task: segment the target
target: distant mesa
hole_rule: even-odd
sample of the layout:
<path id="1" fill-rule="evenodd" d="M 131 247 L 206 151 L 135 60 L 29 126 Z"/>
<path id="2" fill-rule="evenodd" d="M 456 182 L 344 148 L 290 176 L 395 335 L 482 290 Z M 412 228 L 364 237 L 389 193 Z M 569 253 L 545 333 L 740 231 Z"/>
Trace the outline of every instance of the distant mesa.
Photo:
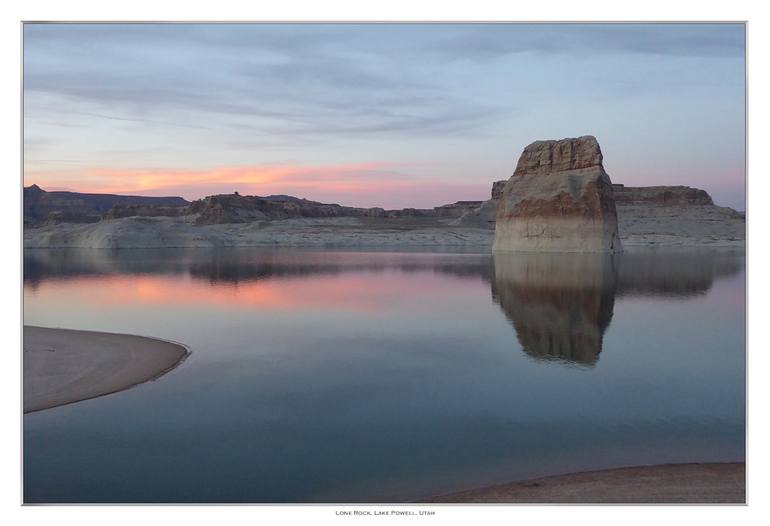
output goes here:
<path id="1" fill-rule="evenodd" d="M 195 225 L 233 224 L 301 218 L 328 218 L 345 217 L 368 218 L 422 218 L 453 221 L 490 201 L 465 200 L 425 209 L 411 208 L 388 210 L 378 207 L 366 208 L 319 202 L 287 195 L 251 196 L 235 193 L 214 195 L 189 202 L 180 197 L 154 197 L 83 193 L 59 191 L 48 192 L 33 184 L 24 188 L 24 226 L 31 228 L 62 223 L 94 223 L 104 220 L 114 220 L 135 217 L 190 217 Z M 484 228 L 493 228 L 493 223 Z"/>
<path id="2" fill-rule="evenodd" d="M 180 209 L 190 203 L 180 197 L 155 197 L 106 194 L 82 193 L 63 191 L 46 191 L 34 184 L 24 188 L 23 197 L 23 213 L 25 226 L 35 226 L 46 224 L 67 222 L 78 223 L 92 223 L 100 221 L 115 207 L 123 211 L 121 215 L 117 215 L 113 217 L 126 217 L 130 210 L 137 216 L 143 211 L 148 214 L 159 215 L 170 215 L 169 208 Z"/>
<path id="3" fill-rule="evenodd" d="M 325 218 L 346 217 L 369 218 L 437 218 L 450 219 L 459 217 L 465 212 L 481 205 L 482 201 L 461 201 L 428 209 L 407 208 L 395 210 L 387 210 L 377 207 L 363 208 L 318 202 L 286 195 L 256 196 L 243 196 L 236 193 L 211 196 L 192 202 L 186 212 L 195 215 L 197 225 L 246 223 L 256 221 L 267 221 L 297 218 Z"/>
<path id="4" fill-rule="evenodd" d="M 704 190 L 687 186 L 661 186 L 639 187 L 628 187 L 622 184 L 612 184 L 615 201 L 617 205 L 652 204 L 663 206 L 682 206 L 691 205 L 710 206 L 714 204 L 710 195 Z"/>
<path id="5" fill-rule="evenodd" d="M 622 250 L 618 229 L 618 220 L 611 180 L 602 165 L 603 157 L 597 140 L 593 136 L 534 142 L 525 148 L 512 175 L 503 188 L 496 211 L 494 251 L 571 252 L 618 252 Z"/>

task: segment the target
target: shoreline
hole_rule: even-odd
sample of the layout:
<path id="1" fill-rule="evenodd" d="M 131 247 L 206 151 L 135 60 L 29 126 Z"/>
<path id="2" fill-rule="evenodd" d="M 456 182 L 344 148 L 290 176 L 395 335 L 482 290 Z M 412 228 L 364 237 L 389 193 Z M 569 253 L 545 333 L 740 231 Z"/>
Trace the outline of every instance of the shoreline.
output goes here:
<path id="1" fill-rule="evenodd" d="M 671 503 L 688 504 L 745 504 L 745 462 L 725 462 L 721 463 L 689 463 L 623 467 L 601 470 L 580 472 L 529 479 L 471 489 L 419 499 L 413 502 L 420 504 L 657 504 Z"/>
<path id="2" fill-rule="evenodd" d="M 113 249 L 252 247 L 313 247 L 320 248 L 399 247 L 472 247 L 491 252 L 495 234 L 494 225 L 466 225 L 444 218 L 378 218 L 340 217 L 299 218 L 265 221 L 196 225 L 193 216 L 173 217 L 153 217 L 133 216 L 90 223 L 59 223 L 23 229 L 23 248 L 100 248 Z M 715 206 L 696 206 L 676 207 L 627 205 L 618 209 L 618 233 L 624 247 L 658 246 L 701 247 L 745 247 L 745 220 L 728 209 Z"/>
<path id="3" fill-rule="evenodd" d="M 124 391 L 141 384 L 160 378 L 180 365 L 192 353 L 184 344 L 161 339 L 135 335 L 41 327 L 24 325 L 23 358 L 23 414 L 45 410 Z"/>

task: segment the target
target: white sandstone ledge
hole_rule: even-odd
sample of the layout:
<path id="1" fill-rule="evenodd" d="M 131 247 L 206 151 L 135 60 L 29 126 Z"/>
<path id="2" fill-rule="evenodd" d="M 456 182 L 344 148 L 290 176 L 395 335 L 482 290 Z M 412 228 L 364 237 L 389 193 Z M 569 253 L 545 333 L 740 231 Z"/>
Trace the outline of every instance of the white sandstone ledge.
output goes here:
<path id="1" fill-rule="evenodd" d="M 110 249 L 245 247 L 297 247 L 360 248 L 461 247 L 490 251 L 495 235 L 493 229 L 460 227 L 434 221 L 407 223 L 382 219 L 337 218 L 297 219 L 259 223 L 195 226 L 187 218 L 144 218 L 134 217 L 89 224 L 60 224 L 24 230 L 24 248 L 75 248 Z M 619 235 L 625 249 L 636 246 L 741 247 L 745 246 L 745 220 L 732 209 L 715 206 L 680 206 L 670 207 L 635 205 L 624 206 L 617 206 Z"/>

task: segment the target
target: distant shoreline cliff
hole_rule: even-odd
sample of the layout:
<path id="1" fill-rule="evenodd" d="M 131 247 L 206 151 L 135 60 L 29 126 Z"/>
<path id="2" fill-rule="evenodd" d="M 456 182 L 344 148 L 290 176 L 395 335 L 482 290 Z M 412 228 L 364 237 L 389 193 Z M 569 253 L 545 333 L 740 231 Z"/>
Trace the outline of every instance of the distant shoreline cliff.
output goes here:
<path id="1" fill-rule="evenodd" d="M 229 224 L 297 218 L 348 217 L 363 217 L 386 218 L 414 217 L 458 218 L 465 213 L 482 205 L 485 201 L 460 201 L 427 209 L 409 208 L 388 210 L 378 207 L 362 208 L 319 202 L 287 195 L 244 196 L 237 193 L 214 195 L 190 202 L 180 197 L 154 197 L 68 192 L 58 191 L 48 192 L 35 185 L 24 188 L 24 227 L 33 227 L 61 223 L 92 223 L 100 221 L 130 217 L 177 217 L 194 215 L 196 225 Z"/>
<path id="2" fill-rule="evenodd" d="M 511 179 L 492 182 L 489 199 L 482 201 L 460 201 L 428 209 L 408 208 L 393 211 L 377 207 L 365 208 L 318 202 L 287 195 L 244 196 L 237 193 L 214 195 L 190 202 L 178 197 L 152 197 L 46 191 L 35 185 L 24 188 L 24 248 L 84 248 L 117 249 L 184 247 L 306 246 L 315 247 L 448 247 L 490 251 L 496 234 L 509 236 L 505 242 L 497 241 L 506 250 L 581 250 L 591 240 L 593 249 L 617 250 L 622 246 L 720 246 L 743 247 L 745 240 L 745 215 L 730 208 L 716 206 L 705 190 L 683 186 L 630 187 L 611 183 L 601 167 L 601 152 L 595 138 L 586 136 L 558 141 L 537 141 L 526 148 Z"/>
<path id="3" fill-rule="evenodd" d="M 286 195 L 254 196 L 242 196 L 238 194 L 222 194 L 210 196 L 191 202 L 179 197 L 161 197 L 87 193 L 60 191 L 45 191 L 35 184 L 24 188 L 24 228 L 36 228 L 64 223 L 92 223 L 132 217 L 178 217 L 193 216 L 195 225 L 247 223 L 253 221 L 268 221 L 298 218 L 322 218 L 345 217 L 368 218 L 431 218 L 455 220 L 455 226 L 459 226 L 494 229 L 496 208 L 506 181 L 493 181 L 490 199 L 483 201 L 466 200 L 427 209 L 409 208 L 388 210 L 377 207 L 354 207 L 318 202 Z M 717 206 L 705 190 L 684 186 L 662 186 L 636 187 L 612 184 L 617 206 Z M 726 207 L 718 207 L 742 218 L 745 214 Z"/>
<path id="4" fill-rule="evenodd" d="M 174 208 L 180 208 L 189 205 L 189 202 L 180 197 L 156 197 L 90 193 L 83 193 L 64 191 L 46 191 L 34 184 L 23 189 L 23 215 L 25 227 L 36 226 L 47 223 L 73 222 L 78 223 L 85 223 L 96 222 L 105 218 L 112 209 L 123 206 L 145 207 L 155 210 L 167 207 Z"/>
<path id="5" fill-rule="evenodd" d="M 179 206 L 117 203 L 101 215 L 75 214 L 76 210 L 53 210 L 43 219 L 25 217 L 24 248 L 86 248 L 115 249 L 189 247 L 287 246 L 353 248 L 365 247 L 416 248 L 436 247 L 490 251 L 493 242 L 498 199 L 477 202 L 462 202 L 432 209 L 411 209 L 387 211 L 324 204 L 285 196 L 280 200 L 231 195 L 210 198 Z M 743 247 L 745 243 L 745 219 L 743 214 L 729 208 L 708 204 L 710 198 L 704 191 L 685 187 L 614 187 L 617 197 L 618 231 L 624 247 L 645 246 L 712 246 Z"/>

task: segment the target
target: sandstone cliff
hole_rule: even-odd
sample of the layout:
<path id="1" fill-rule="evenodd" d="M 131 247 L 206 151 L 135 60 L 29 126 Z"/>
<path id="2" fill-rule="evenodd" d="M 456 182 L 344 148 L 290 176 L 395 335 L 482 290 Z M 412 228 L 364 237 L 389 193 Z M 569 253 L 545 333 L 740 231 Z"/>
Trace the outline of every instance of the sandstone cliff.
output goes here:
<path id="1" fill-rule="evenodd" d="M 69 223 L 90 223 L 134 217 L 170 217 L 193 216 L 196 225 L 234 224 L 303 218 L 416 218 L 455 219 L 483 204 L 483 201 L 460 201 L 427 209 L 407 208 L 389 211 L 379 207 L 365 208 L 318 202 L 286 195 L 254 196 L 242 196 L 237 193 L 213 195 L 190 203 L 179 197 L 160 197 L 126 196 L 106 194 L 87 194 L 71 192 L 48 192 L 34 185 L 24 189 L 24 227 L 35 228 L 48 224 Z"/>
<path id="2" fill-rule="evenodd" d="M 344 217 L 367 218 L 425 218 L 448 219 L 456 218 L 480 205 L 482 201 L 461 201 L 428 209 L 407 208 L 395 210 L 387 210 L 378 207 L 366 208 L 345 206 L 318 202 L 284 195 L 262 197 L 258 196 L 243 196 L 236 194 L 210 196 L 190 203 L 186 213 L 197 216 L 196 225 L 245 223 L 255 221 L 267 221 L 300 218 L 340 218 Z"/>
<path id="3" fill-rule="evenodd" d="M 497 206 L 507 180 L 493 182 L 490 199 L 479 203 L 477 205 L 465 210 L 452 224 L 458 226 L 465 227 L 494 229 L 495 227 Z"/>
<path id="4" fill-rule="evenodd" d="M 598 143 L 592 135 L 555 141 L 537 141 L 526 147 L 521 155 L 514 173 L 505 186 L 497 206 L 494 251 L 615 252 L 621 249 L 612 184 L 602 165 L 603 157 Z"/>
<path id="5" fill-rule="evenodd" d="M 499 200 L 503 193 L 504 188 L 508 180 L 502 180 L 493 182 L 491 194 L 491 200 Z"/>
<path id="6" fill-rule="evenodd" d="M 613 188 L 615 199 L 617 205 L 643 203 L 665 206 L 686 205 L 714 205 L 713 201 L 709 194 L 704 190 L 685 186 L 664 186 L 632 187 L 621 184 L 612 184 Z"/>
<path id="7" fill-rule="evenodd" d="M 497 181 L 492 185 L 490 199 L 483 201 L 462 201 L 429 209 L 386 210 L 382 208 L 361 208 L 322 203 L 285 195 L 243 196 L 236 194 L 213 196 L 189 204 L 181 198 L 163 198 L 78 194 L 70 192 L 46 192 L 34 185 L 24 189 L 24 246 L 31 248 L 59 247 L 116 248 L 288 245 L 295 246 L 480 246 L 487 251 L 493 242 L 498 202 L 508 181 Z M 632 187 L 615 184 L 614 188 L 619 234 L 624 246 L 743 246 L 745 238 L 745 215 L 730 208 L 717 206 L 704 190 L 682 186 Z"/>
<path id="8" fill-rule="evenodd" d="M 167 207 L 183 207 L 190 203 L 180 197 L 160 197 L 130 196 L 106 194 L 95 194 L 60 191 L 47 192 L 34 184 L 23 189 L 23 213 L 25 226 L 35 226 L 47 223 L 58 223 L 62 222 L 83 223 L 97 222 L 115 206 L 143 207 L 147 210 L 154 206 Z"/>

